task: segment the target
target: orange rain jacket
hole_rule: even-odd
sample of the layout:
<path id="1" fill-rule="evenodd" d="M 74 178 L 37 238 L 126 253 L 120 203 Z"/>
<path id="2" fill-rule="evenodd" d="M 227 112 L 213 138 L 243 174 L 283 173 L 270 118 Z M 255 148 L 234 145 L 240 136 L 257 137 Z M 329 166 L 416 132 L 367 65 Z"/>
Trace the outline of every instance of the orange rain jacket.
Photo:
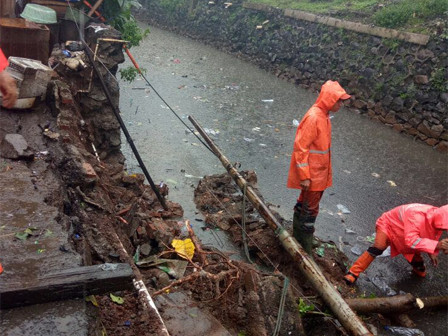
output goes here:
<path id="1" fill-rule="evenodd" d="M 329 80 L 322 86 L 320 94 L 315 103 L 304 116 L 297 129 L 291 161 L 287 185 L 288 188 L 301 189 L 300 185 L 300 181 L 310 179 L 311 181 L 309 191 L 322 191 L 332 185 L 331 149 L 331 123 L 329 117 L 329 110 L 333 107 L 336 102 L 344 96 L 345 99 L 350 97 L 338 82 Z"/>
<path id="2" fill-rule="evenodd" d="M 0 72 L 4 70 L 8 65 L 8 62 L 1 49 L 0 50 Z"/>
<path id="3" fill-rule="evenodd" d="M 420 204 L 407 204 L 395 208 L 383 214 L 377 221 L 376 225 L 377 229 L 386 233 L 389 238 L 391 247 L 391 258 L 401 253 L 408 261 L 412 261 L 413 257 L 416 253 L 423 252 L 436 255 L 440 252 L 436 248 L 439 240 L 442 234 L 442 230 L 448 230 L 448 204 L 439 208 L 430 205 Z"/>

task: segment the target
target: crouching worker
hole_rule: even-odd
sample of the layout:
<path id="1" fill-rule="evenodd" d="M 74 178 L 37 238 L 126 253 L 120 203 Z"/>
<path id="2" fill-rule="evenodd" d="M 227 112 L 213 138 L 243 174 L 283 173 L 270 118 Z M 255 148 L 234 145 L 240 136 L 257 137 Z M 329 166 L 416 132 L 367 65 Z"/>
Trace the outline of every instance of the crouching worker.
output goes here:
<path id="1" fill-rule="evenodd" d="M 413 273 L 421 277 L 426 277 L 426 269 L 420 252 L 427 252 L 434 266 L 438 266 L 438 253 L 441 251 L 448 255 L 448 239 L 439 240 L 443 232 L 448 229 L 448 205 L 439 208 L 433 206 L 421 204 L 410 204 L 397 207 L 383 214 L 376 222 L 376 234 L 373 246 L 363 253 L 352 266 L 349 271 L 344 277 L 345 282 L 349 284 L 355 283 L 360 273 L 364 272 L 375 258 L 383 253 L 388 246 L 391 246 L 391 258 L 401 254 L 406 258 L 413 268 Z"/>

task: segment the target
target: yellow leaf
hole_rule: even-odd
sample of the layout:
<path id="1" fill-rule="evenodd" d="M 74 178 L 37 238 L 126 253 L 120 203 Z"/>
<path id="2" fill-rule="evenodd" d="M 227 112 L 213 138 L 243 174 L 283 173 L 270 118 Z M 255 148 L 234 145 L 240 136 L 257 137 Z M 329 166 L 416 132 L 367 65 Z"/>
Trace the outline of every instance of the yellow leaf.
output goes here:
<path id="1" fill-rule="evenodd" d="M 195 247 L 193 243 L 190 238 L 188 238 L 184 240 L 180 240 L 174 239 L 171 244 L 175 249 L 175 250 L 179 256 L 185 259 L 192 259 L 194 255 Z"/>
<path id="2" fill-rule="evenodd" d="M 90 296 L 85 297 L 85 299 L 87 302 L 91 302 L 94 306 L 98 307 L 99 306 L 94 295 L 90 295 Z"/>

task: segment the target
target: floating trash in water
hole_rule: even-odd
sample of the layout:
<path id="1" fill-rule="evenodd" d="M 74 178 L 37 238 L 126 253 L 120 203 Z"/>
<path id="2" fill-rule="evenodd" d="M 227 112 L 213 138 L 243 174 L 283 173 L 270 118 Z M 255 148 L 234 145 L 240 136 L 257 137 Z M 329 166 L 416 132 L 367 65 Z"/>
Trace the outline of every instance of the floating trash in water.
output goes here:
<path id="1" fill-rule="evenodd" d="M 294 127 L 298 127 L 300 123 L 297 119 L 293 119 L 292 123 Z"/>
<path id="2" fill-rule="evenodd" d="M 364 249 L 359 245 L 357 244 L 351 248 L 351 252 L 356 255 L 359 256 L 366 250 Z"/>
<path id="3" fill-rule="evenodd" d="M 219 130 L 215 130 L 206 128 L 204 128 L 204 130 L 207 134 L 214 135 L 215 135 L 215 136 L 219 134 L 220 132 Z"/>
<path id="4" fill-rule="evenodd" d="M 274 101 L 274 99 L 263 99 L 262 102 L 269 103 L 275 102 Z"/>
<path id="5" fill-rule="evenodd" d="M 376 233 L 373 233 L 372 235 L 364 237 L 363 236 L 359 236 L 358 235 L 357 240 L 363 242 L 368 242 L 373 243 L 375 241 Z"/>
<path id="6" fill-rule="evenodd" d="M 347 170 L 343 170 L 343 172 L 347 174 L 351 174 L 351 172 Z"/>
<path id="7" fill-rule="evenodd" d="M 244 137 L 243 139 L 247 142 L 253 142 L 256 140 L 252 139 L 249 138 L 245 137 Z"/>
<path id="8" fill-rule="evenodd" d="M 333 119 L 335 116 L 334 115 L 330 115 L 329 118 L 329 119 Z"/>
<path id="9" fill-rule="evenodd" d="M 187 178 L 191 178 L 202 179 L 202 177 L 192 175 L 188 174 L 185 174 L 186 179 Z"/>
<path id="10" fill-rule="evenodd" d="M 337 204 L 337 208 L 343 213 L 341 214 L 350 214 L 351 212 L 347 207 L 341 204 Z"/>
<path id="11" fill-rule="evenodd" d="M 267 145 L 262 143 L 260 143 L 259 146 L 263 147 L 267 147 Z"/>
<path id="12" fill-rule="evenodd" d="M 408 336 L 425 336 L 425 335 L 422 330 L 403 327 L 387 326 L 385 326 L 384 329 L 387 333 L 389 335 Z"/>
<path id="13" fill-rule="evenodd" d="M 371 175 L 376 178 L 379 178 L 380 176 L 380 175 L 376 173 L 372 173 Z"/>
<path id="14" fill-rule="evenodd" d="M 396 187 L 397 186 L 395 182 L 390 180 L 386 181 L 391 185 L 389 186 Z"/>
<path id="15" fill-rule="evenodd" d="M 397 292 L 388 286 L 386 282 L 378 277 L 375 277 L 371 278 L 371 280 L 374 285 L 381 290 L 388 296 L 393 296 L 397 295 Z"/>
<path id="16" fill-rule="evenodd" d="M 252 131 L 256 132 L 260 132 L 261 128 L 259 127 L 255 127 L 251 129 L 253 130 Z"/>
<path id="17" fill-rule="evenodd" d="M 346 233 L 351 234 L 356 234 L 356 232 L 350 229 L 346 228 L 345 231 Z"/>

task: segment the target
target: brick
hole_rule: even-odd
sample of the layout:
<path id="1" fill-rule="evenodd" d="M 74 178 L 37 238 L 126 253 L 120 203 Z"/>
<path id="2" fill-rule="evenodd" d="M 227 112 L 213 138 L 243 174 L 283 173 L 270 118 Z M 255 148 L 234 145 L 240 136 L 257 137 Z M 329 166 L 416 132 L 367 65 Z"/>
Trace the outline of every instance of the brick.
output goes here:
<path id="1" fill-rule="evenodd" d="M 95 171 L 92 166 L 88 163 L 87 162 L 83 162 L 82 166 L 83 170 L 85 176 L 91 178 L 96 178 L 97 176 L 96 172 Z"/>

